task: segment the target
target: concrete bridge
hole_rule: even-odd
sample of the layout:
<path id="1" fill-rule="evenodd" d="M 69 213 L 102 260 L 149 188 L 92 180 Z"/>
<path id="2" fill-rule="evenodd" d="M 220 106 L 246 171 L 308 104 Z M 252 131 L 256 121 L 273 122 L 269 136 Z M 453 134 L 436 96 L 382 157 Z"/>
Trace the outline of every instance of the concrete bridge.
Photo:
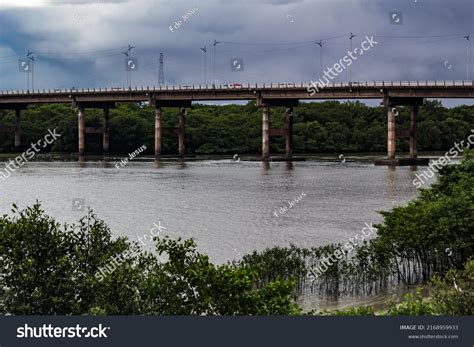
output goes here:
<path id="1" fill-rule="evenodd" d="M 0 91 L 0 109 L 16 110 L 16 127 L 0 127 L 0 132 L 15 132 L 15 148 L 21 148 L 21 111 L 32 104 L 69 103 L 75 107 L 78 117 L 78 147 L 79 155 L 85 155 L 85 133 L 103 133 L 103 152 L 109 152 L 109 110 L 115 107 L 117 102 L 148 102 L 155 110 L 155 157 L 161 158 L 161 141 L 163 131 L 161 117 L 163 107 L 173 107 L 178 108 L 179 127 L 174 131 L 178 133 L 179 157 L 185 157 L 185 109 L 191 106 L 192 102 L 205 101 L 255 100 L 257 105 L 262 108 L 262 158 L 267 161 L 270 157 L 269 144 L 269 136 L 284 136 L 286 140 L 286 156 L 291 159 L 293 150 L 293 108 L 297 106 L 300 100 L 343 99 L 381 99 L 387 108 L 387 157 L 386 164 L 401 164 L 395 158 L 396 137 L 405 137 L 410 139 L 410 159 L 404 163 L 417 164 L 417 113 L 425 98 L 474 98 L 474 81 L 382 81 L 378 82 L 364 82 L 332 83 L 312 93 L 311 83 L 231 84 L 214 86 L 204 85 L 189 85 L 157 87 L 64 89 L 20 90 Z M 396 129 L 393 108 L 397 106 L 411 106 L 410 129 Z M 287 126 L 283 129 L 273 129 L 269 127 L 270 107 L 286 107 Z M 103 108 L 103 127 L 99 129 L 85 127 L 85 112 L 87 108 Z"/>

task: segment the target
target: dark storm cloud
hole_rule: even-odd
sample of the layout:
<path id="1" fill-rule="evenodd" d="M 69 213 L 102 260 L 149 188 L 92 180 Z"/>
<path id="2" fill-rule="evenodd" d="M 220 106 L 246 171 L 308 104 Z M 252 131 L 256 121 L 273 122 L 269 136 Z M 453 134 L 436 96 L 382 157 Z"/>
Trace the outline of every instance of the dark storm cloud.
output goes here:
<path id="1" fill-rule="evenodd" d="M 353 63 L 352 80 L 403 80 L 466 79 L 466 41 L 463 34 L 474 34 L 474 1 L 417 0 L 395 1 L 370 0 L 344 1 L 340 0 L 296 1 L 283 0 L 239 1 L 220 0 L 198 1 L 145 0 L 135 1 L 44 1 L 44 6 L 28 7 L 0 7 L 0 18 L 5 25 L 0 34 L 0 88 L 20 88 L 25 86 L 25 77 L 18 72 L 16 59 L 29 49 L 37 53 L 37 87 L 102 86 L 123 86 L 126 79 L 123 51 L 129 43 L 137 47 L 131 52 L 138 60 L 139 70 L 133 73 L 133 83 L 139 85 L 157 85 L 159 52 L 165 54 L 165 78 L 168 83 L 194 84 L 204 82 L 204 54 L 199 48 L 207 45 L 207 82 L 212 84 L 213 70 L 213 39 L 220 41 L 216 48 L 216 83 L 299 82 L 317 78 L 319 74 L 319 48 L 314 41 L 343 35 L 335 40 L 323 40 L 323 67 L 331 66 L 346 54 L 350 46 L 349 33 L 354 33 L 353 48 L 360 44 L 366 35 L 374 35 L 378 44 Z M 231 62 L 233 58 L 243 59 L 243 70 L 233 72 Z M 400 24 L 391 24 L 390 12 L 400 13 Z M 350 73 L 346 70 L 337 77 L 335 81 L 347 81 Z M 474 57 L 471 62 L 471 79 L 474 62 Z M 186 14 L 195 7 L 193 15 Z"/>

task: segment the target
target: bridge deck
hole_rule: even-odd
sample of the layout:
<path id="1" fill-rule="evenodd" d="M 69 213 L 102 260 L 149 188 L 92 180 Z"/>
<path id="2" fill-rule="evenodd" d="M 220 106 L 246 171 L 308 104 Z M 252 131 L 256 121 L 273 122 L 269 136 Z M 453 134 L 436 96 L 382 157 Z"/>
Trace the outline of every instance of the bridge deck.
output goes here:
<path id="1" fill-rule="evenodd" d="M 380 99 L 385 96 L 415 98 L 474 98 L 474 81 L 376 81 L 374 82 L 342 82 L 329 84 L 313 94 L 309 93 L 310 83 L 282 83 L 260 84 L 227 84 L 215 86 L 203 85 L 189 85 L 154 87 L 112 88 L 81 88 L 30 90 L 14 90 L 0 91 L 0 103 L 4 108 L 10 104 L 68 103 L 73 101 L 80 102 L 131 102 L 148 101 L 152 97 L 158 100 L 178 100 L 201 101 L 224 100 L 251 100 L 260 97 L 264 99 L 288 99 L 301 100 L 324 99 Z"/>

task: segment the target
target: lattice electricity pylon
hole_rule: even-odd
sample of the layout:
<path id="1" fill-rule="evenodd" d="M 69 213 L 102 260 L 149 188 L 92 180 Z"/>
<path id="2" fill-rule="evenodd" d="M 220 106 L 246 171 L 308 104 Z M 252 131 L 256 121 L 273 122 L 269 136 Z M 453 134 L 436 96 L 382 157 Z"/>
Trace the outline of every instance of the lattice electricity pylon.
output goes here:
<path id="1" fill-rule="evenodd" d="M 164 77 L 164 57 L 163 53 L 160 53 L 159 64 L 159 75 L 158 82 L 160 87 L 164 85 L 165 82 Z"/>

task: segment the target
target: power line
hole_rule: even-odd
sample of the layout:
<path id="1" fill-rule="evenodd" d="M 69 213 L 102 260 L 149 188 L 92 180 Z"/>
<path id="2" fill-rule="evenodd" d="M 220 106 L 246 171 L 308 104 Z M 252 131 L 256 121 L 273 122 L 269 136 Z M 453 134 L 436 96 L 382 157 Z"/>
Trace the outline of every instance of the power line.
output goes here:
<path id="1" fill-rule="evenodd" d="M 219 42 L 224 44 L 245 45 L 254 45 L 259 46 L 272 45 L 278 45 L 289 46 L 293 45 L 314 44 L 315 41 L 325 41 L 334 40 L 342 38 L 346 38 L 347 36 L 352 34 L 358 36 L 372 36 L 380 38 L 408 39 L 421 39 L 444 38 L 463 38 L 469 34 L 463 33 L 456 34 L 434 35 L 420 35 L 414 36 L 398 35 L 378 35 L 373 33 L 369 34 L 365 33 L 348 33 L 330 37 L 314 39 L 310 41 L 291 42 L 281 43 L 255 42 L 254 43 L 248 42 L 221 41 Z"/>
<path id="2" fill-rule="evenodd" d="M 309 44 L 313 44 L 314 41 L 323 40 L 323 41 L 341 38 L 343 37 L 347 37 L 347 34 L 342 34 L 344 35 L 340 35 L 331 37 L 316 39 L 315 39 L 308 41 L 295 42 L 283 43 L 248 43 L 238 42 L 226 41 L 222 41 L 220 42 L 226 44 L 247 45 L 292 45 Z"/>
<path id="3" fill-rule="evenodd" d="M 115 53 L 90 57 L 76 57 L 82 55 L 93 55 L 98 53 L 117 52 L 121 47 L 113 48 L 89 51 L 67 52 L 46 52 L 36 51 L 35 53 L 37 57 L 42 57 L 47 58 L 51 55 L 50 59 L 55 60 L 86 60 L 101 57 L 109 57 L 119 55 L 119 53 Z M 280 43 L 256 42 L 243 42 L 223 41 L 217 42 L 222 44 L 233 45 L 266 46 L 292 46 L 295 48 L 312 45 L 317 41 L 329 41 L 347 37 L 348 33 L 339 35 L 305 41 Z M 436 38 L 441 39 L 453 40 L 457 38 L 461 39 L 474 34 L 466 33 L 453 34 L 435 35 L 383 35 L 364 33 L 353 33 L 358 36 L 373 36 L 377 38 L 402 39 L 432 39 Z M 11 58 L 21 56 L 21 54 L 16 55 L 10 55 L 0 56 L 0 59 L 9 59 L 5 63 L 14 61 L 7 58 Z M 393 45 L 415 44 L 417 43 L 393 43 Z M 327 45 L 338 45 L 334 43 L 326 42 Z M 433 41 L 428 43 L 442 42 L 440 41 Z M 384 45 L 389 45 L 391 44 L 384 43 Z M 282 48 L 282 50 L 289 49 L 287 48 Z M 420 44 L 425 44 L 425 42 L 421 42 Z M 271 50 L 265 50 L 269 52 Z"/>
<path id="4" fill-rule="evenodd" d="M 68 60 L 75 61 L 88 61 L 98 59 L 111 57 L 115 56 L 119 56 L 123 53 L 112 53 L 114 54 L 101 55 L 89 57 L 55 57 L 51 58 L 41 54 L 36 55 L 50 60 L 57 60 L 64 61 Z"/>
<path id="5" fill-rule="evenodd" d="M 287 51 L 304 47 L 312 46 L 315 42 L 311 43 L 294 46 L 288 47 L 271 48 L 267 49 L 253 49 L 255 48 L 249 49 L 244 49 L 240 50 L 232 49 L 220 49 L 220 52 L 239 53 L 245 53 L 249 52 L 256 53 L 266 53 L 270 52 Z"/>
<path id="6" fill-rule="evenodd" d="M 16 54 L 11 54 L 13 55 L 0 56 L 0 59 L 7 58 L 18 57 L 18 55 Z"/>
<path id="7" fill-rule="evenodd" d="M 408 39 L 429 38 L 433 38 L 454 37 L 463 37 L 467 34 L 465 33 L 456 34 L 436 35 L 428 35 L 420 36 L 422 35 L 414 36 L 406 36 L 386 35 L 377 35 L 372 33 L 370 34 L 365 34 L 357 33 L 357 35 L 362 36 L 370 36 L 386 38 L 393 38 Z"/>
<path id="8" fill-rule="evenodd" d="M 109 52 L 113 51 L 115 52 L 123 48 L 124 47 L 118 47 L 116 48 L 104 49 L 92 51 L 74 52 L 36 52 L 36 54 L 44 56 L 49 55 L 54 55 L 58 56 L 65 55 L 77 55 L 92 54 L 104 52 Z"/>

